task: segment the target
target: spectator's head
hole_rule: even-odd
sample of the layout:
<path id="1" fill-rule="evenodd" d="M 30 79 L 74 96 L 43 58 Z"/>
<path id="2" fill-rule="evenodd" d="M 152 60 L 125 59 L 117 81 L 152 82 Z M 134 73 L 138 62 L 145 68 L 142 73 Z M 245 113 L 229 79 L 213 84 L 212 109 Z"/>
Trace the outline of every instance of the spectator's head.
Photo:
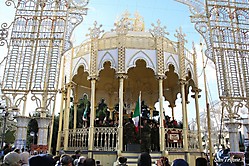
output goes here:
<path id="1" fill-rule="evenodd" d="M 20 149 L 17 148 L 13 151 L 15 152 L 19 154 L 20 154 Z"/>
<path id="2" fill-rule="evenodd" d="M 52 155 L 46 154 L 42 154 L 40 155 L 36 155 L 30 158 L 29 161 L 29 166 L 53 166 L 55 165 L 55 160 L 54 160 Z"/>
<path id="3" fill-rule="evenodd" d="M 86 158 L 83 165 L 86 166 L 95 166 L 95 160 L 92 158 Z"/>
<path id="4" fill-rule="evenodd" d="M 207 160 L 205 159 L 206 158 L 200 157 L 196 159 L 196 166 L 207 166 Z"/>
<path id="5" fill-rule="evenodd" d="M 2 166 L 21 166 L 21 158 L 19 154 L 15 152 L 10 152 L 4 156 L 3 162 Z"/>
<path id="6" fill-rule="evenodd" d="M 167 157 L 161 157 L 159 161 L 161 165 L 166 166 L 170 166 L 169 161 Z"/>
<path id="7" fill-rule="evenodd" d="M 145 152 L 143 152 L 139 155 L 138 160 L 138 166 L 151 166 L 152 161 L 151 160 L 151 155 L 150 157 L 149 153 Z"/>
<path id="8" fill-rule="evenodd" d="M 189 165 L 185 160 L 181 159 L 177 159 L 173 161 L 172 166 L 189 166 Z"/>
<path id="9" fill-rule="evenodd" d="M 85 156 L 80 156 L 78 160 L 77 161 L 76 166 L 83 166 L 84 162 L 86 158 Z"/>
<path id="10" fill-rule="evenodd" d="M 119 157 L 118 161 L 119 159 L 119 164 L 126 164 L 127 160 L 127 158 L 125 157 Z"/>
<path id="11" fill-rule="evenodd" d="M 65 154 L 61 156 L 60 161 L 61 165 L 64 166 L 72 166 L 72 157 L 66 154 Z"/>
<path id="12" fill-rule="evenodd" d="M 81 155 L 81 151 L 80 150 L 76 150 L 75 152 L 76 156 L 80 157 L 79 156 Z"/>

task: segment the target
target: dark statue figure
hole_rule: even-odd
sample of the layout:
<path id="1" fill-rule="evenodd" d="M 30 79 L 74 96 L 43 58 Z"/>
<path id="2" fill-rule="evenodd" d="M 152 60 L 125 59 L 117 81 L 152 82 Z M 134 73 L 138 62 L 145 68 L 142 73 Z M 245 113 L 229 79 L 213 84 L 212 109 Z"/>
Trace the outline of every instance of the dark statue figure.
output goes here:
<path id="1" fill-rule="evenodd" d="M 96 116 L 100 121 L 104 121 L 105 117 L 107 121 L 109 119 L 108 115 L 109 116 L 107 104 L 106 104 L 104 99 L 102 97 L 101 101 L 98 106 L 96 112 Z"/>

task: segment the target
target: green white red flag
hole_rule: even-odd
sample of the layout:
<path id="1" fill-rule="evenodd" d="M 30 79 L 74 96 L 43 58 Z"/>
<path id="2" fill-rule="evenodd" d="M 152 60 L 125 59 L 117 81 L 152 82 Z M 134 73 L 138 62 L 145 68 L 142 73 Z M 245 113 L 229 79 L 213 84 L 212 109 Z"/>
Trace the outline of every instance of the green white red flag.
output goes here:
<path id="1" fill-rule="evenodd" d="M 136 132 L 138 132 L 139 120 L 140 120 L 141 108 L 141 92 L 140 92 L 137 103 L 136 104 L 135 110 L 133 114 L 132 119 L 134 123 L 136 128 L 135 127 Z"/>

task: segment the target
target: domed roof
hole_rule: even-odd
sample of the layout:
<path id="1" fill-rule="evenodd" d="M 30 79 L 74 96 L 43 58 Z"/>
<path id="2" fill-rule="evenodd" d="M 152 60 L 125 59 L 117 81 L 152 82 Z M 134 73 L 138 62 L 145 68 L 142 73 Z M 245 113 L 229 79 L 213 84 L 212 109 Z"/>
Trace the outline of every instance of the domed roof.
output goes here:
<path id="1" fill-rule="evenodd" d="M 126 36 L 130 36 L 145 37 L 153 37 L 153 36 L 150 32 L 140 31 L 141 32 L 137 31 L 128 31 L 126 35 Z M 103 34 L 101 38 L 105 38 L 114 37 L 118 36 L 116 32 L 107 32 Z"/>

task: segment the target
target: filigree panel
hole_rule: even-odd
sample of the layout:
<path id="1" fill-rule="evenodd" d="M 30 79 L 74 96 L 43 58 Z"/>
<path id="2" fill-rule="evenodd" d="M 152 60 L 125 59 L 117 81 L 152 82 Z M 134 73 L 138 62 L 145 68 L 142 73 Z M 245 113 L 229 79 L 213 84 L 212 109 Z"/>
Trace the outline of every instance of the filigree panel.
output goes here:
<path id="1" fill-rule="evenodd" d="M 56 91 L 58 85 L 59 69 L 62 54 L 71 47 L 70 40 L 69 40 L 73 29 L 83 20 L 82 15 L 86 14 L 86 9 L 83 4 L 79 4 L 71 3 L 65 0 L 59 1 L 55 0 L 45 1 L 39 1 L 35 0 L 31 1 L 27 0 L 20 0 L 16 5 L 13 1 L 9 0 L 5 2 L 9 6 L 12 2 L 16 9 L 15 19 L 14 17 L 13 27 L 11 35 L 3 80 L 3 90 L 11 93 L 15 93 L 17 91 L 29 91 L 42 92 L 45 90 L 53 92 Z M 84 1 L 86 5 L 89 1 Z"/>
<path id="2" fill-rule="evenodd" d="M 249 46 L 249 23 L 249 12 L 248 14 L 249 6 L 249 1 L 235 0 L 220 1 L 216 0 L 208 0 L 204 3 L 199 0 L 192 0 L 188 1 L 184 0 L 175 0 L 189 6 L 191 11 L 196 11 L 192 13 L 191 20 L 195 25 L 196 30 L 202 35 L 205 40 L 207 47 L 206 54 L 210 59 L 214 61 L 216 68 L 219 92 L 219 95 L 222 100 L 246 100 L 248 103 L 249 95 L 249 74 L 248 70 L 249 56 L 248 50 Z"/>

